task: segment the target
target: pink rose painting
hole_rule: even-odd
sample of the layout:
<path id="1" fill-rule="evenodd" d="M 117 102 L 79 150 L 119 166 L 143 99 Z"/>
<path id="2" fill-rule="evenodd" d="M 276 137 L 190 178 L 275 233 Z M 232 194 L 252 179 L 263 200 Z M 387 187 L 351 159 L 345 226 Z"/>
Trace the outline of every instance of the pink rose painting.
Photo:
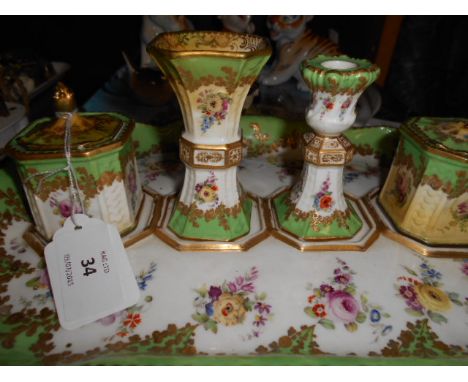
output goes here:
<path id="1" fill-rule="evenodd" d="M 346 323 L 353 322 L 356 318 L 360 310 L 359 304 L 353 296 L 346 292 L 342 291 L 335 291 L 328 295 L 329 306 L 331 311 L 335 317 Z"/>
<path id="2" fill-rule="evenodd" d="M 347 263 L 337 257 L 338 267 L 334 269 L 327 282 L 323 282 L 319 287 L 308 286 L 312 293 L 307 298 L 307 305 L 304 309 L 305 313 L 319 324 L 326 329 L 336 329 L 337 325 L 343 325 L 344 328 L 351 333 L 357 331 L 360 325 L 366 324 L 372 328 L 372 332 L 376 341 L 391 332 L 392 326 L 385 321 L 391 316 L 384 311 L 381 305 L 369 303 L 366 293 L 357 293 L 357 286 L 355 282 L 355 273 Z"/>
<path id="3" fill-rule="evenodd" d="M 466 276 L 468 276 L 468 260 L 465 260 L 462 265 L 461 269 L 463 274 Z"/>
<path id="4" fill-rule="evenodd" d="M 73 210 L 73 206 L 71 201 L 67 200 L 64 200 L 59 203 L 59 207 L 60 213 L 63 217 L 67 218 L 72 215 Z M 80 213 L 82 212 L 80 206 L 76 205 L 75 206 L 75 213 Z"/>
<path id="5" fill-rule="evenodd" d="M 73 212 L 73 206 L 72 201 L 68 199 L 58 200 L 58 196 L 52 196 L 50 200 L 50 205 L 53 209 L 53 213 L 62 217 L 66 219 L 67 218 L 71 216 Z M 74 214 L 82 213 L 82 209 L 78 203 L 75 203 Z"/>

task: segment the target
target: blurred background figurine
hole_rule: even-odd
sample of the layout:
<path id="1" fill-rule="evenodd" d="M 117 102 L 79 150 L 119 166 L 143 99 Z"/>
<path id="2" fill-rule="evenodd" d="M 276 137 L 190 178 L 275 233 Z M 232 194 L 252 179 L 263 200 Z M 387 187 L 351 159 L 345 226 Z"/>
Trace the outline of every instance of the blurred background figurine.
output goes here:
<path id="1" fill-rule="evenodd" d="M 271 38 L 275 44 L 275 58 L 269 70 L 265 70 L 259 81 L 264 85 L 271 86 L 279 85 L 287 81 L 293 76 L 298 82 L 297 86 L 300 91 L 308 91 L 308 88 L 304 82 L 300 70 L 300 65 L 305 59 L 309 59 L 321 54 L 332 55 L 336 55 L 340 53 L 338 46 L 328 39 L 317 35 L 307 29 L 307 24 L 314 16 L 269 16 L 267 20 L 267 25 L 269 29 Z"/>
<path id="2" fill-rule="evenodd" d="M 255 26 L 251 19 L 251 15 L 225 15 L 223 16 L 217 16 L 221 21 L 223 25 L 223 29 L 227 31 L 241 33 L 248 33 L 252 34 L 255 30 Z"/>
<path id="3" fill-rule="evenodd" d="M 140 42 L 141 40 L 141 67 L 155 67 L 155 65 L 146 52 L 146 47 L 151 40 L 157 35 L 163 32 L 171 32 L 187 30 L 193 30 L 194 27 L 191 21 L 185 16 L 157 15 L 152 15 L 148 16 L 143 16 L 141 35 Z"/>

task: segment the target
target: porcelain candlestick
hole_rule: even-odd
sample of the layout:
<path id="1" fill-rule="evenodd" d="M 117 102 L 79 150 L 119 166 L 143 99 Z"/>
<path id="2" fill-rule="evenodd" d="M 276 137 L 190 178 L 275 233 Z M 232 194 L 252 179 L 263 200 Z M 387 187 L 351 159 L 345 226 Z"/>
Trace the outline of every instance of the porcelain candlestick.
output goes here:
<path id="1" fill-rule="evenodd" d="M 278 195 L 273 202 L 278 221 L 282 229 L 303 240 L 332 240 L 352 238 L 362 227 L 362 221 L 343 193 L 343 170 L 345 165 L 351 161 L 353 154 L 352 144 L 341 134 L 354 123 L 356 117 L 355 108 L 358 99 L 362 93 L 378 77 L 379 69 L 366 60 L 353 59 L 346 56 L 326 56 L 322 55 L 302 63 L 302 73 L 305 81 L 313 92 L 312 103 L 306 113 L 306 120 L 313 132 L 304 134 L 304 166 L 301 178 L 291 191 Z"/>

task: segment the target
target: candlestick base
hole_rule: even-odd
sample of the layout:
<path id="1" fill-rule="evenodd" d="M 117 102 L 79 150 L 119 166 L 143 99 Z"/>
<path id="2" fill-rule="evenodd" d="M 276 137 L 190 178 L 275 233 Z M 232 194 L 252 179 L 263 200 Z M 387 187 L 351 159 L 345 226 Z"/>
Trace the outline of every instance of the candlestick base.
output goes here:
<path id="1" fill-rule="evenodd" d="M 282 229 L 299 238 L 306 241 L 323 240 L 337 240 L 348 239 L 354 236 L 362 227 L 362 222 L 350 202 L 346 200 L 348 207 L 345 211 L 335 210 L 333 214 L 325 217 L 320 215 L 314 210 L 303 212 L 295 208 L 294 204 L 288 201 L 290 194 L 289 192 L 285 192 L 273 200 L 273 205 L 280 225 Z"/>
<path id="2" fill-rule="evenodd" d="M 273 204 L 278 221 L 282 229 L 299 238 L 306 241 L 323 240 L 337 240 L 348 239 L 354 236 L 362 227 L 362 222 L 349 200 L 345 199 L 348 206 L 345 211 L 335 210 L 334 213 L 328 216 L 321 216 L 317 211 L 313 210 L 307 212 L 303 212 L 295 207 L 295 205 L 289 201 L 290 192 L 284 192 L 273 199 Z"/>
<path id="3" fill-rule="evenodd" d="M 305 219 L 290 214 L 289 218 L 286 218 L 287 203 L 285 203 L 291 191 L 288 189 L 279 192 L 268 200 L 268 206 L 272 220 L 272 233 L 274 237 L 302 251 L 335 251 L 339 250 L 354 251 L 364 251 L 379 237 L 379 230 L 377 225 L 373 220 L 369 212 L 361 200 L 345 193 L 345 199 L 348 205 L 349 215 L 342 222 L 348 226 L 340 226 L 335 219 L 330 223 L 318 223 L 312 216 Z"/>

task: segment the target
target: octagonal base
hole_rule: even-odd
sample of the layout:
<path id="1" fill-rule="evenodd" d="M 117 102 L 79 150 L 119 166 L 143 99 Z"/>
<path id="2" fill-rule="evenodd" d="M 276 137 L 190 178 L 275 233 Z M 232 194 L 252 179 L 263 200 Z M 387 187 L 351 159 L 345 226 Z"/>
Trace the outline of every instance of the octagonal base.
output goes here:
<path id="1" fill-rule="evenodd" d="M 288 213 L 291 208 L 287 203 L 290 194 L 290 190 L 286 190 L 273 198 L 272 203 L 277 220 L 281 229 L 298 238 L 305 241 L 330 240 L 336 240 L 349 239 L 355 236 L 358 231 L 362 228 L 363 224 L 360 218 L 356 213 L 351 203 L 347 200 L 348 208 L 346 212 L 337 211 L 332 216 L 325 218 L 311 213 L 301 218 L 294 213 L 290 214 Z"/>
<path id="2" fill-rule="evenodd" d="M 364 201 L 367 207 L 375 217 L 381 228 L 383 235 L 394 241 L 395 241 L 423 256 L 445 258 L 468 258 L 468 247 L 464 246 L 432 246 L 417 240 L 399 231 L 378 201 L 378 196 L 380 192 L 380 188 L 376 188 L 368 193 L 364 198 Z"/>
<path id="3" fill-rule="evenodd" d="M 281 197 L 289 193 L 289 190 L 284 190 L 268 199 L 267 204 L 271 218 L 271 223 L 272 235 L 278 239 L 302 251 L 335 251 L 339 250 L 350 251 L 364 251 L 379 237 L 379 229 L 377 224 L 361 200 L 345 193 L 345 198 L 361 223 L 359 228 L 352 237 L 344 238 L 337 238 L 332 234 L 327 237 L 326 234 L 320 237 L 304 239 L 286 229 L 281 225 L 276 208 L 275 204 L 282 200 Z"/>
<path id="4" fill-rule="evenodd" d="M 171 228 L 169 223 L 174 206 L 177 201 L 176 196 L 169 196 L 162 199 L 160 210 L 162 214 L 156 225 L 158 225 L 154 232 L 163 242 L 180 251 L 203 252 L 245 251 L 267 238 L 270 234 L 266 220 L 264 211 L 265 209 L 260 198 L 249 195 L 246 199 L 249 203 L 251 211 L 250 216 L 250 230 L 242 236 L 230 241 L 221 241 L 189 239 L 178 236 Z"/>
<path id="5" fill-rule="evenodd" d="M 226 208 L 221 206 L 205 212 L 197 208 L 196 205 L 179 207 L 177 203 L 174 205 L 170 219 L 167 226 L 178 236 L 185 239 L 194 240 L 232 241 L 249 233 L 250 229 L 250 222 L 252 206 L 252 200 L 247 198 L 236 207 Z"/>

